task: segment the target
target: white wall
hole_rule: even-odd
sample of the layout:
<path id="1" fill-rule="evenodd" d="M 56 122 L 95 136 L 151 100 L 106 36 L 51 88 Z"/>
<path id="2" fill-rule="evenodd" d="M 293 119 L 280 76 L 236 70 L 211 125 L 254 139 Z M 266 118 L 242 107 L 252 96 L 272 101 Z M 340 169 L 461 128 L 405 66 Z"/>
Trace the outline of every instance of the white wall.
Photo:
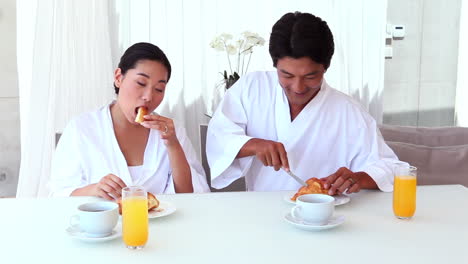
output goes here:
<path id="1" fill-rule="evenodd" d="M 16 57 L 16 4 L 15 0 L 0 0 L 0 33 L 1 37 L 0 46 L 0 139 L 0 197 L 5 196 L 15 196 L 16 188 L 18 178 L 20 161 L 20 136 L 19 113 L 19 94 L 17 82 Z"/>
<path id="2" fill-rule="evenodd" d="M 468 69 L 468 37 L 466 33 L 468 32 L 468 0 L 461 1 L 460 16 L 460 28 L 458 48 L 457 90 L 456 93 L 455 118 L 456 125 L 459 126 L 468 127 L 468 106 L 467 102 L 468 94 L 468 75 L 467 77 Z"/>
<path id="3" fill-rule="evenodd" d="M 401 125 L 426 126 L 453 126 L 456 84 L 460 9 L 460 0 L 447 1 L 443 0 L 388 0 L 387 19 L 389 23 L 406 25 L 406 37 L 401 40 L 392 40 L 394 57 L 385 61 L 384 117 L 384 123 Z"/>

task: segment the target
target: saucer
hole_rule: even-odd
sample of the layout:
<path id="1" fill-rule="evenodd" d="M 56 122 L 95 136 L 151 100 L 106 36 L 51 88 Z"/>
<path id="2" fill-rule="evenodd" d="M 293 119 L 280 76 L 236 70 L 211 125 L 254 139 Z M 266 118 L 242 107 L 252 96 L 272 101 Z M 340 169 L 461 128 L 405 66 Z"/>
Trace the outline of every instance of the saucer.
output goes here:
<path id="1" fill-rule="evenodd" d="M 335 198 L 335 206 L 337 206 L 345 204 L 349 202 L 350 202 L 350 197 L 346 195 L 341 194 L 341 195 L 332 196 Z M 295 193 L 294 191 L 294 193 L 288 194 L 284 196 L 283 197 L 284 200 L 289 203 L 293 204 L 297 203 L 295 201 L 291 200 L 291 197 L 293 197 Z"/>
<path id="2" fill-rule="evenodd" d="M 119 222 L 110 235 L 103 237 L 91 237 L 89 236 L 84 232 L 78 228 L 69 226 L 71 227 L 66 228 L 66 231 L 72 238 L 80 240 L 85 242 L 89 242 L 93 243 L 98 242 L 103 242 L 115 239 L 122 236 L 122 229 L 120 224 Z"/>
<path id="3" fill-rule="evenodd" d="M 333 228 L 340 225 L 345 222 L 345 217 L 344 215 L 332 216 L 326 224 L 322 225 L 313 224 L 305 223 L 303 220 L 296 218 L 293 217 L 289 211 L 285 216 L 284 219 L 289 223 L 297 227 L 298 228 L 309 231 L 316 231 L 328 229 Z"/>
<path id="4" fill-rule="evenodd" d="M 166 216 L 171 214 L 175 212 L 176 211 L 176 207 L 172 203 L 163 201 L 160 201 L 158 208 L 151 210 L 148 213 L 148 218 L 156 218 Z"/>

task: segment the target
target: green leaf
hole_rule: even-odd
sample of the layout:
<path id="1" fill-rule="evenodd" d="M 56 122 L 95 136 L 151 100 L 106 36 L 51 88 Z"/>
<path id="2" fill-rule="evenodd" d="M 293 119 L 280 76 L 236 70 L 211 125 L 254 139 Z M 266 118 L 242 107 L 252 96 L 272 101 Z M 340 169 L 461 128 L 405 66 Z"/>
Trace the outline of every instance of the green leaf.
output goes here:
<path id="1" fill-rule="evenodd" d="M 240 77 L 238 73 L 237 72 L 234 72 L 233 76 L 234 74 L 234 79 L 237 81 Z"/>

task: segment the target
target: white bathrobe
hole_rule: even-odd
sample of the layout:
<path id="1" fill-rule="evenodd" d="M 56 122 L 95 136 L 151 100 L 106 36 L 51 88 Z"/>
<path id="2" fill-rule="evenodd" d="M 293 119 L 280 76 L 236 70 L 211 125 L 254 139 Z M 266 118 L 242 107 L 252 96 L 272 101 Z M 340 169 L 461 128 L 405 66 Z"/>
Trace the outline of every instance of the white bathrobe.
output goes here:
<path id="1" fill-rule="evenodd" d="M 222 188 L 245 175 L 247 190 L 254 191 L 295 190 L 301 186 L 282 170 L 277 172 L 271 167 L 265 166 L 254 156 L 237 159 L 235 158 L 242 146 L 251 138 L 258 138 L 280 142 L 285 146 L 291 170 L 304 180 L 313 177 L 323 178 L 328 176 L 343 166 L 355 172 L 363 171 L 372 177 L 382 191 L 393 191 L 393 168 L 399 161 L 394 153 L 385 143 L 374 120 L 358 103 L 348 96 L 332 88 L 324 80 L 318 94 L 312 99 L 292 122 L 287 98 L 279 83 L 277 72 L 255 72 L 245 76 L 229 89 L 209 124 L 207 135 L 207 157 L 211 169 L 212 187 Z"/>
<path id="2" fill-rule="evenodd" d="M 141 170 L 141 177 L 132 179 L 124 156 L 121 151 L 115 136 L 110 111 L 110 105 L 107 105 L 96 111 L 84 114 L 73 120 L 66 127 L 61 137 L 54 154 L 51 171 L 51 178 L 49 186 L 51 191 L 51 196 L 69 196 L 73 190 L 95 183 L 108 174 L 113 174 L 121 178 L 127 186 L 136 185 L 144 186 L 146 190 L 155 194 L 168 193 L 175 193 L 167 149 L 157 130 L 151 130 L 145 150 L 143 164 Z M 194 192 L 209 192 L 205 174 L 203 168 L 197 160 L 196 155 L 183 127 L 176 125 L 176 135 L 184 151 L 191 170 Z"/>

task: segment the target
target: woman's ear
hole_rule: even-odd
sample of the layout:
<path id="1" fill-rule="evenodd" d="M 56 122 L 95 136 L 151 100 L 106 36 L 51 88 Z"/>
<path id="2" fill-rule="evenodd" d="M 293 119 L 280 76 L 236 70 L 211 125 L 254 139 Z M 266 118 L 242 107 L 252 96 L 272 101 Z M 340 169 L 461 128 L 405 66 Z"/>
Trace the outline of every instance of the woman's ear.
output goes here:
<path id="1" fill-rule="evenodd" d="M 117 68 L 114 73 L 114 84 L 117 88 L 121 88 L 120 87 L 122 81 L 122 78 L 123 76 L 120 68 Z"/>

